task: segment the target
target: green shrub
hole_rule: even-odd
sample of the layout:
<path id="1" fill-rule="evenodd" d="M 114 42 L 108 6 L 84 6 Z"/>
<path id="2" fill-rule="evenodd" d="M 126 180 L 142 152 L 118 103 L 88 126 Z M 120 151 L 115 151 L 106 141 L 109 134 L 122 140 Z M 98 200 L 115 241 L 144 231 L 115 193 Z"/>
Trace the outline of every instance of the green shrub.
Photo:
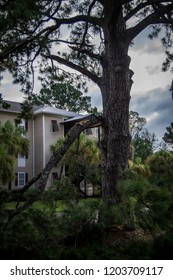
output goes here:
<path id="1" fill-rule="evenodd" d="M 134 224 L 134 228 L 137 227 L 141 227 L 146 230 L 148 230 L 153 234 L 159 230 L 165 230 L 169 229 L 172 225 L 173 217 L 172 211 L 173 203 L 173 193 L 167 189 L 163 189 L 157 186 L 152 184 L 149 179 L 146 178 L 141 175 L 132 173 L 130 176 L 130 172 L 124 181 L 120 181 L 119 188 L 121 192 L 121 201 L 120 206 L 124 211 L 124 216 L 129 224 Z"/>
<path id="2" fill-rule="evenodd" d="M 0 189 L 0 208 L 3 208 L 5 203 L 9 200 L 10 194 L 8 190 L 1 188 Z"/>
<path id="3" fill-rule="evenodd" d="M 54 252 L 58 247 L 58 243 L 60 239 L 57 224 L 57 218 L 42 210 L 34 209 L 31 208 L 19 215 L 14 218 L 9 222 L 1 225 L 0 232 L 0 254 L 1 259 L 50 259 L 54 258 Z"/>
<path id="4" fill-rule="evenodd" d="M 164 151 L 160 151 L 153 154 L 147 158 L 146 163 L 149 167 L 150 171 L 150 175 L 148 177 L 151 183 L 156 185 L 162 188 L 169 189 L 167 190 L 172 191 L 173 189 L 173 171 L 172 173 L 173 167 L 173 154 L 169 152 Z"/>

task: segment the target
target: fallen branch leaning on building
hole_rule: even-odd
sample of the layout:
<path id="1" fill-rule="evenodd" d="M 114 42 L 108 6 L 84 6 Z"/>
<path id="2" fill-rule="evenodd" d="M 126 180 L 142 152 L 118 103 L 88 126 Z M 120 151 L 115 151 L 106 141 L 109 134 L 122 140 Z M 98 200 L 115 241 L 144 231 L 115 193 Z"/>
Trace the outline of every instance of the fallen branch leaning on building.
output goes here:
<path id="1" fill-rule="evenodd" d="M 51 157 L 42 172 L 33 178 L 19 191 L 20 195 L 19 200 L 16 206 L 16 210 L 10 210 L 9 213 L 9 220 L 13 218 L 15 216 L 22 212 L 26 209 L 34 202 L 37 200 L 45 189 L 46 184 L 50 173 L 53 167 L 59 162 L 71 145 L 80 134 L 83 131 L 89 127 L 96 125 L 101 123 L 102 119 L 102 117 L 98 117 L 93 114 L 90 115 L 85 117 L 79 122 L 74 125 L 67 134 L 63 144 Z M 32 194 L 29 198 L 22 206 L 18 207 L 19 205 L 20 199 L 24 192 L 30 188 L 37 180 L 36 191 L 33 196 Z"/>

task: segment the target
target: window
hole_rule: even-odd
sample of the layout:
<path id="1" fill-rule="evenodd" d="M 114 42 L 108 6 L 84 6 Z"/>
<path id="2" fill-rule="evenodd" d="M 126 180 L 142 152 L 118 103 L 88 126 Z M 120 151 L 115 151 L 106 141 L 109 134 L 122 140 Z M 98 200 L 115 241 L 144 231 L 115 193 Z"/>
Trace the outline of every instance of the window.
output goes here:
<path id="1" fill-rule="evenodd" d="M 18 173 L 18 186 L 23 186 L 25 183 L 25 173 Z"/>
<path id="2" fill-rule="evenodd" d="M 53 182 L 54 182 L 58 180 L 58 173 L 56 172 L 52 172 L 52 178 Z"/>
<path id="3" fill-rule="evenodd" d="M 52 132 L 56 132 L 60 130 L 59 129 L 58 125 L 57 120 L 53 120 L 51 121 L 52 125 Z"/>
<path id="4" fill-rule="evenodd" d="M 19 124 L 18 123 L 18 127 L 19 127 L 24 130 L 25 130 L 25 120 L 23 119 L 22 118 Z"/>
<path id="5" fill-rule="evenodd" d="M 95 137 L 97 140 L 100 139 L 100 127 L 96 127 L 95 130 Z"/>
<path id="6" fill-rule="evenodd" d="M 26 132 L 28 131 L 28 121 L 24 119 L 15 119 L 15 124 L 18 128 L 19 127 Z"/>
<path id="7" fill-rule="evenodd" d="M 92 129 L 90 128 L 88 128 L 85 130 L 85 134 L 88 135 L 92 135 L 93 133 L 92 134 Z"/>
<path id="8" fill-rule="evenodd" d="M 20 172 L 16 173 L 16 175 L 15 186 L 22 187 L 28 182 L 28 173 L 23 172 Z"/>
<path id="9" fill-rule="evenodd" d="M 25 167 L 26 165 L 26 159 L 25 155 L 21 154 L 19 154 L 18 157 L 18 167 Z"/>

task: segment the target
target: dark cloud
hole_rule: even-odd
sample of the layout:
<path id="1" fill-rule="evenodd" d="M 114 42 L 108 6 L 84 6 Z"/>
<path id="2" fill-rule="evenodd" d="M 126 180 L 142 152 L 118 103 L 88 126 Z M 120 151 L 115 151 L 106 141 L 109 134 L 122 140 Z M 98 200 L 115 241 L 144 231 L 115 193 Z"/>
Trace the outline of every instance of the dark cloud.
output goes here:
<path id="1" fill-rule="evenodd" d="M 147 121 L 147 127 L 151 133 L 155 133 L 158 138 L 162 138 L 164 134 L 167 125 L 168 127 L 171 121 L 173 121 L 173 102 L 169 88 L 171 86 L 168 86 L 164 88 L 157 88 L 147 92 L 145 94 L 139 95 L 134 95 L 132 94 L 130 109 L 139 113 L 140 116 L 146 117 Z"/>

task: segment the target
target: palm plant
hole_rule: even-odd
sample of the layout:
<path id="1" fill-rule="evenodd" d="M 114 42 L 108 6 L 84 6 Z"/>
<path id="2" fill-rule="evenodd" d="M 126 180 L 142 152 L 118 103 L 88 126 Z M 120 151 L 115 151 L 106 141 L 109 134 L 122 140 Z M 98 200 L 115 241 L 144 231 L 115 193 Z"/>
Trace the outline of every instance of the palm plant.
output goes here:
<path id="1" fill-rule="evenodd" d="M 71 182 L 78 188 L 79 191 L 81 181 L 85 180 L 89 183 L 91 183 L 94 185 L 98 183 L 99 179 L 100 154 L 100 151 L 97 145 L 96 141 L 85 136 L 85 134 L 81 133 L 78 139 L 73 143 L 60 162 L 61 166 L 65 166 L 66 168 L 66 175 L 70 178 Z M 63 141 L 63 139 L 59 139 L 55 144 L 51 146 L 51 151 L 54 152 L 60 147 Z M 59 176 L 60 179 L 62 175 L 62 171 Z"/>
<path id="2" fill-rule="evenodd" d="M 29 142 L 26 138 L 22 137 L 22 133 L 24 132 L 21 128 L 17 127 L 15 127 L 11 121 L 7 120 L 4 124 L 0 124 L 0 179 L 4 184 L 8 182 L 13 179 L 14 173 L 14 169 L 13 171 L 14 166 L 15 158 L 19 153 L 27 154 L 28 152 L 29 146 Z"/>

